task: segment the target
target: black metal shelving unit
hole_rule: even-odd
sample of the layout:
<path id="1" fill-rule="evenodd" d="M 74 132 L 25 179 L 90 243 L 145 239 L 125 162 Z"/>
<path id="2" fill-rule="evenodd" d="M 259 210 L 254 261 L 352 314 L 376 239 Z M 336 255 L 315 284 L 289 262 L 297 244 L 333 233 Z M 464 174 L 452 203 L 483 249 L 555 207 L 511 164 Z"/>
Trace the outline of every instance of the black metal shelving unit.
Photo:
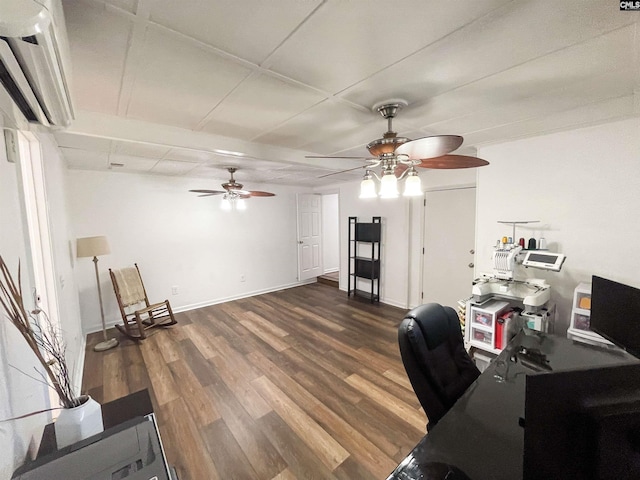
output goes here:
<path id="1" fill-rule="evenodd" d="M 380 301 L 380 265 L 381 217 L 372 217 L 372 222 L 363 223 L 358 221 L 357 217 L 349 217 L 348 256 L 348 297 L 352 294 L 369 299 L 371 303 Z M 369 290 L 357 288 L 367 281 L 369 282 Z"/>

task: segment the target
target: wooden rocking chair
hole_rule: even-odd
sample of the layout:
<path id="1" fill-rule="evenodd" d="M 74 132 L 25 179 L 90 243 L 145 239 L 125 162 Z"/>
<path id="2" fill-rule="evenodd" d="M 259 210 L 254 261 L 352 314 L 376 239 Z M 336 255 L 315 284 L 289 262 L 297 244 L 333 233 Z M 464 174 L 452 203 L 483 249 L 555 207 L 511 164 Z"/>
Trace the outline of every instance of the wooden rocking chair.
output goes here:
<path id="1" fill-rule="evenodd" d="M 168 300 L 150 305 L 137 264 L 134 267 L 129 267 L 116 270 L 109 269 L 111 279 L 116 297 L 123 320 L 123 325 L 116 325 L 117 329 L 125 335 L 135 340 L 141 340 L 146 337 L 145 330 L 155 327 L 166 327 L 177 323 Z M 142 303 L 145 307 L 138 309 L 134 308 Z"/>

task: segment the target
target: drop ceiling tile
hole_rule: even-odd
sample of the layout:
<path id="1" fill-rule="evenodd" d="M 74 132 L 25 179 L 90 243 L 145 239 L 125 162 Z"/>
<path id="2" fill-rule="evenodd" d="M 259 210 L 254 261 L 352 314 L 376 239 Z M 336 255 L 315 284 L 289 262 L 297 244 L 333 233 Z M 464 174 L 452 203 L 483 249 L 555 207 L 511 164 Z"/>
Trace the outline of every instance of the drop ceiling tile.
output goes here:
<path id="1" fill-rule="evenodd" d="M 111 149 L 112 141 L 109 139 L 102 138 L 79 134 L 69 133 L 62 131 L 58 131 L 53 133 L 58 146 L 71 148 L 75 149 L 96 151 L 108 153 Z"/>
<path id="2" fill-rule="evenodd" d="M 126 11 L 130 13 L 135 13 L 137 4 L 138 4 L 138 0 L 106 0 L 105 3 L 109 4 Z"/>
<path id="3" fill-rule="evenodd" d="M 244 82 L 218 105 L 203 128 L 203 130 L 222 135 L 249 140 L 266 130 L 272 129 L 288 119 L 325 99 L 325 96 L 318 93 L 314 90 L 267 75 L 255 75 Z"/>
<path id="4" fill-rule="evenodd" d="M 132 142 L 113 140 L 113 153 L 118 154 L 156 159 L 161 159 L 169 152 L 170 148 L 165 146 L 146 143 Z"/>
<path id="5" fill-rule="evenodd" d="M 198 166 L 198 163 L 192 162 L 176 161 L 166 160 L 162 160 L 157 162 L 150 171 L 150 173 L 158 174 L 171 175 L 182 175 L 186 174 Z"/>
<path id="6" fill-rule="evenodd" d="M 542 0 L 534 2 L 512 2 L 477 21 L 459 30 L 348 90 L 341 96 L 356 103 L 368 104 L 381 98 L 398 97 L 406 99 L 410 104 L 427 101 L 435 96 L 585 40 L 633 23 L 635 19 L 612 11 L 615 7 L 607 2 L 589 0 L 580 4 L 579 9 L 573 2 L 560 2 L 553 0 Z"/>
<path id="7" fill-rule="evenodd" d="M 280 0 L 276 2 L 260 0 L 217 0 L 213 2 L 194 0 L 155 0 L 151 9 L 151 20 L 165 26 L 225 51 L 255 63 L 260 63 L 322 2 L 318 0 Z"/>
<path id="8" fill-rule="evenodd" d="M 305 177 L 311 175 L 322 175 L 327 173 L 327 169 L 304 165 L 303 164 L 299 164 L 294 166 L 293 165 L 286 168 L 280 169 L 276 175 L 280 178 L 285 176 L 296 177 Z"/>
<path id="9" fill-rule="evenodd" d="M 92 3 L 82 0 L 64 0 L 63 5 L 70 46 L 71 60 L 73 67 L 73 75 L 72 94 L 75 108 L 116 115 L 120 88 L 132 25 L 131 21 L 123 15 L 99 7 Z"/>
<path id="10" fill-rule="evenodd" d="M 584 105 L 574 109 L 554 113 L 542 118 L 537 118 L 526 121 L 505 125 L 472 133 L 467 136 L 467 140 L 472 144 L 479 145 L 544 134 L 562 130 L 577 128 L 594 124 L 608 122 L 638 115 L 634 110 L 634 99 L 632 95 L 610 99 L 589 105 Z"/>
<path id="11" fill-rule="evenodd" d="M 267 63 L 273 70 L 328 92 L 337 93 L 459 28 L 465 24 L 507 2 L 507 0 L 485 0 L 470 2 L 453 2 L 446 0 L 405 0 L 390 2 L 386 0 L 367 0 L 366 2 L 350 1 L 327 2 L 297 31 L 284 44 Z"/>
<path id="12" fill-rule="evenodd" d="M 198 164 L 195 168 L 189 171 L 185 176 L 207 179 L 220 179 L 224 178 L 224 174 L 220 173 L 222 172 L 216 168 L 211 168 L 214 166 L 207 164 Z M 212 188 L 203 186 L 201 187 L 192 187 L 195 188 Z"/>
<path id="13" fill-rule="evenodd" d="M 117 169 L 117 171 L 134 172 L 148 172 L 158 163 L 158 159 L 151 159 L 127 155 L 111 154 L 109 157 L 110 164 L 121 164 L 124 166 L 113 166 L 113 169 Z"/>
<path id="14" fill-rule="evenodd" d="M 325 185 L 339 183 L 361 180 L 365 172 L 364 170 L 355 170 L 350 172 L 342 172 L 332 175 L 321 178 L 316 179 L 318 183 Z"/>
<path id="15" fill-rule="evenodd" d="M 59 148 L 65 161 L 69 169 L 92 170 L 105 170 L 108 165 L 108 154 L 104 152 L 92 151 L 69 148 Z"/>
<path id="16" fill-rule="evenodd" d="M 250 171 L 274 171 L 283 169 L 290 168 L 290 164 L 280 162 L 263 160 L 251 158 L 247 158 L 236 162 L 232 165 L 237 167 L 239 172 Z"/>
<path id="17" fill-rule="evenodd" d="M 368 123 L 374 121 L 377 117 L 371 112 L 363 111 L 338 102 L 328 100 L 315 106 L 291 119 L 281 126 L 255 139 L 260 142 L 292 148 L 299 148 L 303 145 L 338 138 L 347 132 L 357 130 Z M 324 154 L 320 151 L 316 153 Z"/>
<path id="18" fill-rule="evenodd" d="M 170 160 L 201 163 L 202 162 L 212 161 L 221 157 L 211 152 L 193 149 L 171 148 L 166 156 L 166 159 Z"/>
<path id="19" fill-rule="evenodd" d="M 467 117 L 479 112 L 503 107 L 513 115 L 523 114 L 520 104 L 523 99 L 534 97 L 544 97 L 547 92 L 561 90 L 566 98 L 572 102 L 593 103 L 585 91 L 576 96 L 574 86 L 582 82 L 599 83 L 615 92 L 620 86 L 619 81 L 626 75 L 620 72 L 626 71 L 630 81 L 634 79 L 633 62 L 633 51 L 626 47 L 634 41 L 635 27 L 625 27 L 583 43 L 547 55 L 433 98 L 426 104 L 407 109 L 402 116 L 402 120 L 421 126 L 438 126 L 436 132 L 442 133 L 440 126 L 452 121 L 461 116 Z M 614 77 L 609 76 L 610 72 L 619 72 Z"/>
<path id="20" fill-rule="evenodd" d="M 250 73 L 250 69 L 221 57 L 210 50 L 184 38 L 156 27 L 149 27 L 142 56 L 146 60 L 141 64 L 136 66 L 136 79 L 127 113 L 128 117 L 190 129 L 194 129 L 199 123 L 230 91 Z"/>
<path id="21" fill-rule="evenodd" d="M 583 105 L 602 102 L 609 99 L 633 95 L 635 69 L 628 70 L 615 71 L 571 83 L 563 88 L 540 93 L 533 96 L 513 100 L 507 104 L 498 104 L 488 108 L 472 110 L 466 115 L 456 117 L 428 126 L 439 133 L 454 132 L 467 137 L 470 133 L 500 127 L 511 123 L 524 121 L 529 122 L 534 119 L 543 119 L 562 111 L 576 109 Z"/>
<path id="22" fill-rule="evenodd" d="M 387 121 L 376 112 L 372 112 L 368 123 L 345 130 L 338 134 L 338 131 L 333 137 L 327 137 L 304 144 L 300 147 L 304 150 L 312 152 L 320 152 L 324 155 L 343 155 L 348 156 L 353 155 L 358 156 L 369 157 L 370 155 L 366 147 L 367 144 L 377 139 L 382 138 L 387 129 Z M 344 150 L 355 151 L 355 153 L 344 154 Z M 394 131 L 398 131 L 397 123 L 393 124 Z M 398 136 L 404 136 L 403 132 L 399 131 Z"/>

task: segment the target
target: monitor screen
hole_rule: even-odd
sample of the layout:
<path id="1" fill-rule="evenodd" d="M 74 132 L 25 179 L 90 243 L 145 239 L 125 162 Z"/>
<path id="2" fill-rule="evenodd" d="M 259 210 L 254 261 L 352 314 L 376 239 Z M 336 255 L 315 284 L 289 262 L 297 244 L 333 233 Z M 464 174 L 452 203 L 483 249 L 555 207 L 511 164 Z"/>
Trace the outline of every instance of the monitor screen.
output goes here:
<path id="1" fill-rule="evenodd" d="M 583 370 L 548 373 L 527 376 L 526 381 L 524 432 L 523 480 L 552 479 L 640 479 L 640 363 L 623 365 Z"/>
<path id="2" fill-rule="evenodd" d="M 593 275 L 592 280 L 590 329 L 637 357 L 640 358 L 640 289 L 629 286 Z"/>

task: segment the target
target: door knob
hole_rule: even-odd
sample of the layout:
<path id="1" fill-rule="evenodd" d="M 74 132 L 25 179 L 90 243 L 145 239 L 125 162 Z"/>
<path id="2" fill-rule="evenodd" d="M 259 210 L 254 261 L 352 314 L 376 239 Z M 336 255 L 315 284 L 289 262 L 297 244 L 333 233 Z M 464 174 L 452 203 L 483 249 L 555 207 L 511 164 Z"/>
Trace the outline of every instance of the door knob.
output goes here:
<path id="1" fill-rule="evenodd" d="M 468 264 L 469 269 L 470 268 L 473 268 L 474 267 L 474 263 L 472 262 Z"/>

